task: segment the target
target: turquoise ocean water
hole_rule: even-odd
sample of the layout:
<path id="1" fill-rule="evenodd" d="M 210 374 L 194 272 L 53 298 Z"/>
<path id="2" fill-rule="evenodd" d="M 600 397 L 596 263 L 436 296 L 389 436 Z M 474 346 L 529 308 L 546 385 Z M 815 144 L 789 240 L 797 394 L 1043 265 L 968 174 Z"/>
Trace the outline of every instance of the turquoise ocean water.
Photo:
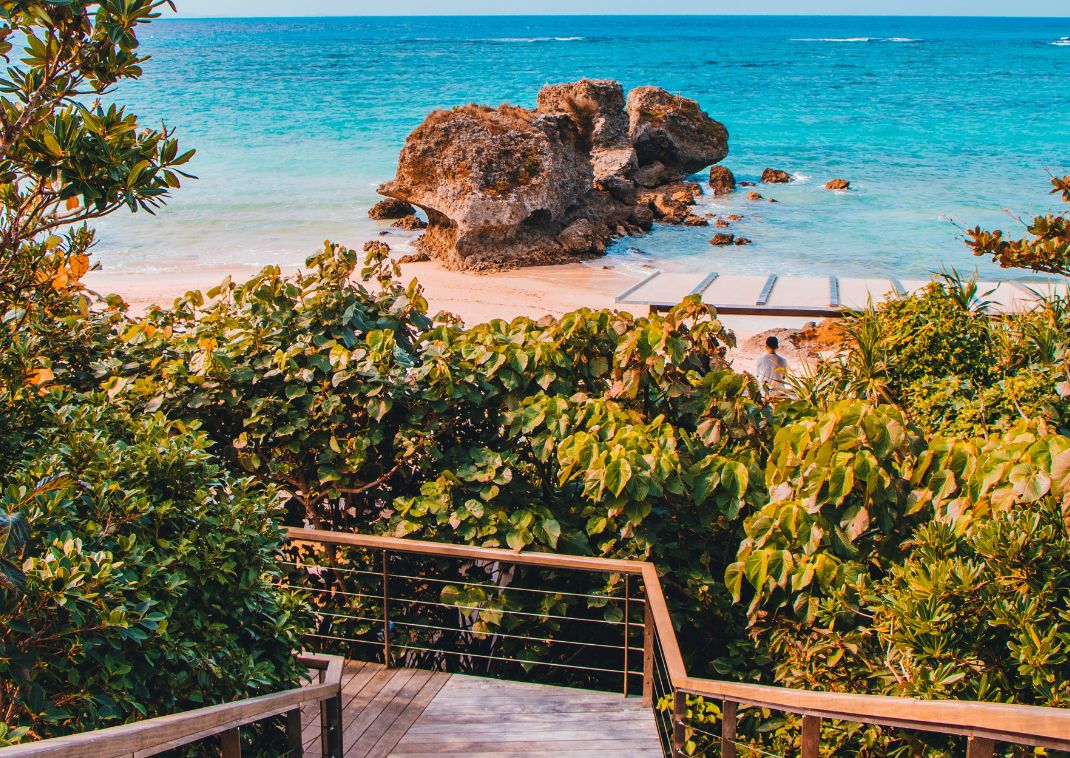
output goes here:
<path id="1" fill-rule="evenodd" d="M 744 213 L 736 231 L 754 240 L 749 248 L 714 249 L 707 244 L 712 230 L 668 227 L 614 245 L 604 263 L 632 268 L 711 269 L 732 273 L 803 273 L 853 275 L 922 275 L 946 265 L 993 270 L 970 256 L 954 223 L 1016 226 L 1003 209 L 1029 213 L 1058 207 L 1047 191 L 1048 171 L 1070 174 L 1070 20 L 783 17 L 501 17 L 218 20 L 168 20 L 152 24 L 143 35 L 144 49 L 153 56 L 141 81 L 123 86 L 116 95 L 145 120 L 178 126 L 184 145 L 199 149 L 191 170 L 198 175 L 157 218 L 123 216 L 101 222 L 97 258 L 107 270 L 156 272 L 298 264 L 326 239 L 357 246 L 383 228 L 365 217 L 378 183 L 392 177 L 398 150 L 429 110 L 473 102 L 532 105 L 540 85 L 585 77 L 618 79 L 628 88 L 652 83 L 694 98 L 731 131 L 729 165 L 741 179 L 755 179 L 766 165 L 786 169 L 801 177 L 795 184 L 761 190 L 779 204 L 703 198 L 708 211 Z M 853 181 L 850 194 L 824 192 L 822 183 L 837 176 Z M 400 234 L 387 238 L 403 248 L 409 239 Z"/>

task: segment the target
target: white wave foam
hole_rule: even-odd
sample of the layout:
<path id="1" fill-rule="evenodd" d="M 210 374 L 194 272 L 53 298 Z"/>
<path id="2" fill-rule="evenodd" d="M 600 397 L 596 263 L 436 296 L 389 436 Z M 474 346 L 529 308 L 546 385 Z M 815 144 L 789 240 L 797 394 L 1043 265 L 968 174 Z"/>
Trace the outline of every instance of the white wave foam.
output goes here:
<path id="1" fill-rule="evenodd" d="M 850 38 L 794 38 L 790 41 L 811 42 L 841 42 L 845 43 L 856 42 L 867 42 L 874 41 L 875 38 L 867 37 L 852 37 Z"/>
<path id="2" fill-rule="evenodd" d="M 1058 46 L 1070 46 L 1070 37 L 1063 37 L 1058 40 L 1050 43 L 1051 45 Z"/>
<path id="3" fill-rule="evenodd" d="M 882 38 L 868 37 L 849 37 L 847 38 L 794 38 L 790 41 L 809 42 L 851 43 L 868 42 L 910 43 L 919 42 L 923 41 L 917 38 L 897 37 Z"/>
<path id="4" fill-rule="evenodd" d="M 522 37 L 500 38 L 491 38 L 472 40 L 478 42 L 515 43 L 559 42 L 581 41 L 586 38 L 579 36 L 573 36 L 571 37 Z"/>
<path id="5" fill-rule="evenodd" d="M 792 173 L 793 182 L 797 184 L 805 184 L 810 182 L 812 178 L 811 176 L 800 172 L 801 173 Z"/>

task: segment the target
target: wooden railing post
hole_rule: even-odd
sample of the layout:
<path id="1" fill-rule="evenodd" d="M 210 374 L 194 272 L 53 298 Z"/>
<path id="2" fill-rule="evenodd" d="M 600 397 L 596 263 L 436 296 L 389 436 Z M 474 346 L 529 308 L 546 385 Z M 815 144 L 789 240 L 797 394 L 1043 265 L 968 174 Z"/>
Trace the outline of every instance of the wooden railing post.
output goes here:
<path id="1" fill-rule="evenodd" d="M 803 717 L 802 723 L 801 754 L 801 758 L 818 758 L 819 754 L 820 738 L 820 724 L 821 718 L 807 715 Z"/>
<path id="2" fill-rule="evenodd" d="M 684 747 L 686 739 L 685 725 L 686 723 L 686 694 L 676 689 L 673 694 L 673 737 L 672 752 L 673 758 L 678 758 L 685 755 Z"/>
<path id="3" fill-rule="evenodd" d="M 343 754 L 342 735 L 342 712 L 341 693 L 321 702 L 321 749 L 323 758 L 342 758 Z"/>
<path id="4" fill-rule="evenodd" d="M 722 758 L 736 758 L 737 714 L 738 706 L 736 702 L 725 700 L 722 706 L 721 745 L 721 754 Z"/>
<path id="5" fill-rule="evenodd" d="M 286 716 L 287 720 L 286 727 L 288 751 L 289 758 L 303 758 L 302 730 L 302 716 L 300 708 L 296 708 L 287 712 Z"/>
<path id="6" fill-rule="evenodd" d="M 625 574 L 624 579 L 624 638 L 623 661 L 623 694 L 626 699 L 629 694 L 629 652 L 631 636 L 630 617 L 630 575 Z"/>
<path id="7" fill-rule="evenodd" d="M 982 738 L 971 736 L 968 741 L 967 758 L 992 758 L 994 751 L 994 741 L 990 739 Z"/>
<path id="8" fill-rule="evenodd" d="M 643 669 L 643 705 L 647 707 L 653 707 L 654 662 L 655 656 L 654 646 L 655 642 L 655 634 L 654 621 L 647 595 L 647 600 L 644 604 L 644 646 Z"/>
<path id="9" fill-rule="evenodd" d="M 384 666 L 389 669 L 391 665 L 390 640 L 389 609 L 389 572 L 388 568 L 389 558 L 389 553 L 385 548 L 382 554 L 383 620 L 384 654 Z"/>
<path id="10" fill-rule="evenodd" d="M 241 758 L 242 753 L 239 729 L 234 728 L 221 733 L 222 758 Z"/>

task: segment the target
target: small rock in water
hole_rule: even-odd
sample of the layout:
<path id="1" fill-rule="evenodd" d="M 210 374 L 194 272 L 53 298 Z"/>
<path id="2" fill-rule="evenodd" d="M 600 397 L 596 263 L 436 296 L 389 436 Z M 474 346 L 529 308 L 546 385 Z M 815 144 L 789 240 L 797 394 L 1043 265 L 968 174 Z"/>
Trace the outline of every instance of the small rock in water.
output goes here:
<path id="1" fill-rule="evenodd" d="M 730 233 L 718 233 L 711 238 L 709 244 L 717 246 L 724 246 L 733 244 L 735 241 L 735 235 Z"/>
<path id="2" fill-rule="evenodd" d="M 736 189 L 736 180 L 733 173 L 726 166 L 713 166 L 710 170 L 709 185 L 715 196 L 716 195 L 726 194 Z"/>
<path id="3" fill-rule="evenodd" d="M 370 218 L 379 220 L 394 219 L 398 219 L 415 214 L 415 208 L 407 202 L 393 198 L 388 197 L 378 203 L 369 210 L 368 214 Z"/>
<path id="4" fill-rule="evenodd" d="M 727 220 L 723 219 L 717 219 L 713 225 L 718 228 L 729 228 L 730 224 Z"/>
<path id="5" fill-rule="evenodd" d="M 752 191 L 747 196 L 748 200 L 754 201 L 758 201 L 763 199 L 762 195 L 756 191 Z"/>
<path id="6" fill-rule="evenodd" d="M 778 203 L 779 201 L 774 198 L 768 198 L 768 202 L 771 203 Z"/>
<path id="7" fill-rule="evenodd" d="M 837 191 L 844 191 L 850 189 L 850 181 L 843 179 L 833 179 L 826 183 L 825 188 L 826 190 Z"/>
<path id="8" fill-rule="evenodd" d="M 631 211 L 630 220 L 641 230 L 649 230 L 653 226 L 654 218 L 654 212 L 649 206 L 637 206 Z"/>
<path id="9" fill-rule="evenodd" d="M 734 244 L 738 246 L 749 245 L 753 243 L 749 238 L 743 237 L 739 237 L 735 239 Z"/>
<path id="10" fill-rule="evenodd" d="M 742 181 L 738 182 L 738 187 L 751 187 L 756 186 L 754 182 L 748 181 Z"/>
<path id="11" fill-rule="evenodd" d="M 725 217 L 729 222 L 737 222 L 742 221 L 744 217 L 739 214 L 730 214 Z"/>
<path id="12" fill-rule="evenodd" d="M 413 231 L 425 229 L 428 224 L 414 215 L 409 215 L 399 219 L 391 224 L 392 227 L 408 231 Z"/>
<path id="13" fill-rule="evenodd" d="M 698 227 L 710 226 L 708 220 L 693 214 L 689 214 L 683 218 L 682 223 L 687 226 Z"/>
<path id="14" fill-rule="evenodd" d="M 768 168 L 762 173 L 761 182 L 769 184 L 777 184 L 788 183 L 793 180 L 792 176 L 788 173 L 778 169 Z"/>

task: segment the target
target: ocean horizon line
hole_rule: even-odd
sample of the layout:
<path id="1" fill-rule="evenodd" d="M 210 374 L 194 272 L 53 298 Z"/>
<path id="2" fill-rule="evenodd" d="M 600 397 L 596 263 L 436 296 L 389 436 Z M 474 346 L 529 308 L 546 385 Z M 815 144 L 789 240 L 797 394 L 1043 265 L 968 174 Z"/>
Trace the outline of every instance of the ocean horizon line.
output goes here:
<path id="1" fill-rule="evenodd" d="M 409 19 L 432 18 L 457 19 L 481 19 L 540 18 L 544 19 L 605 18 L 619 19 L 636 18 L 648 19 L 727 18 L 796 19 L 810 18 L 861 19 L 909 19 L 925 20 L 930 19 L 1005 20 L 1054 21 L 1070 20 L 1070 14 L 1060 16 L 1038 15 L 975 15 L 941 14 L 920 15 L 916 14 L 809 14 L 711 13 L 707 14 L 685 13 L 678 14 L 652 13 L 611 14 L 605 13 L 546 14 L 532 13 L 482 14 L 426 13 L 422 14 L 336 14 L 269 16 L 238 15 L 192 16 L 171 15 L 160 18 L 156 22 L 181 21 L 213 21 L 228 20 L 243 21 L 349 19 Z"/>

